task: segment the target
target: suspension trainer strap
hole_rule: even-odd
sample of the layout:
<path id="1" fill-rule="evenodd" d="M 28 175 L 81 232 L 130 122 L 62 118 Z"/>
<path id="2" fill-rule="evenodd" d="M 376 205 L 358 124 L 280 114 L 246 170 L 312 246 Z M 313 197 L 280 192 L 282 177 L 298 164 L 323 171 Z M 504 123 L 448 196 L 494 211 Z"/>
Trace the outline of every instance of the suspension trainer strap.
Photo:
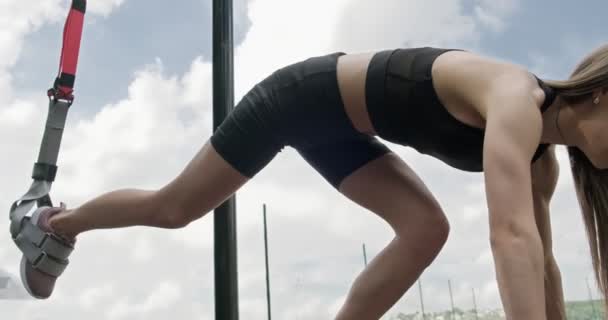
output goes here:
<path id="1" fill-rule="evenodd" d="M 55 91 L 55 96 L 60 99 L 73 100 L 72 96 L 74 85 L 83 28 L 84 22 L 84 17 L 86 10 L 86 0 L 74 0 L 67 18 L 64 28 L 63 45 L 58 74 L 57 78 L 53 87 Z"/>
<path id="2" fill-rule="evenodd" d="M 28 191 L 18 200 L 13 203 L 10 210 L 11 232 L 13 239 L 17 239 L 25 221 L 30 219 L 26 216 L 34 206 L 53 206 L 49 193 L 57 172 L 57 160 L 68 112 L 74 100 L 73 93 L 79 53 L 84 24 L 84 18 L 86 10 L 86 0 L 73 0 L 64 28 L 63 43 L 58 74 L 51 89 L 47 91 L 49 102 L 48 115 L 39 153 L 38 160 L 34 165 L 32 176 L 33 182 Z"/>

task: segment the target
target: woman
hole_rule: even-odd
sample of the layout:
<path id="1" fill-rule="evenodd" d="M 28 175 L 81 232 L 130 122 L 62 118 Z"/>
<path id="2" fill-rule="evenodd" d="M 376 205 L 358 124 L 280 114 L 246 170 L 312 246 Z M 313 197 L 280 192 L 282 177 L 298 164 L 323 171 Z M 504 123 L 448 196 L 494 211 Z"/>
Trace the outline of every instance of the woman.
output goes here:
<path id="1" fill-rule="evenodd" d="M 608 121 L 608 45 L 594 51 L 582 61 L 567 81 L 543 81 L 522 67 L 462 50 L 424 47 L 355 54 L 336 53 L 308 59 L 279 70 L 255 86 L 243 99 L 179 176 L 159 190 L 119 190 L 101 196 L 75 209 L 41 208 L 32 220 L 42 230 L 60 236 L 66 246 L 72 246 L 76 236 L 88 230 L 134 226 L 181 228 L 215 208 L 265 167 L 284 146 L 292 146 L 342 194 L 384 219 L 394 229 L 395 237 L 356 279 L 336 319 L 378 319 L 401 297 L 439 253 L 447 238 L 449 225 L 440 205 L 411 168 L 379 141 L 376 136 L 429 154 L 457 169 L 485 174 L 492 248 L 500 293 L 508 319 L 565 319 L 560 274 L 552 254 L 548 205 L 557 181 L 558 167 L 552 145 L 568 145 L 577 191 L 587 227 L 594 264 L 602 291 L 606 293 L 608 258 L 598 254 L 606 249 L 606 206 L 604 168 L 608 167 L 608 142 L 605 125 Z M 39 298 L 50 297 L 56 279 L 23 260 L 23 278 L 30 293 Z"/>

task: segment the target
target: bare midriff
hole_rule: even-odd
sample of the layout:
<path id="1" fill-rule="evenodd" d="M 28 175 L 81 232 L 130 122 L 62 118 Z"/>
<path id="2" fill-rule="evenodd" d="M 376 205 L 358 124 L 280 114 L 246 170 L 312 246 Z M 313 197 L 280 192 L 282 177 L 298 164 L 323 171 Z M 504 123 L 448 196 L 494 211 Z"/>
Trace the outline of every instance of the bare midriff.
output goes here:
<path id="1" fill-rule="evenodd" d="M 345 111 L 354 127 L 360 132 L 372 135 L 376 135 L 368 113 L 366 102 L 365 89 L 367 70 L 370 62 L 375 52 L 368 53 L 352 54 L 341 56 L 338 61 L 337 72 L 338 83 L 344 105 Z"/>

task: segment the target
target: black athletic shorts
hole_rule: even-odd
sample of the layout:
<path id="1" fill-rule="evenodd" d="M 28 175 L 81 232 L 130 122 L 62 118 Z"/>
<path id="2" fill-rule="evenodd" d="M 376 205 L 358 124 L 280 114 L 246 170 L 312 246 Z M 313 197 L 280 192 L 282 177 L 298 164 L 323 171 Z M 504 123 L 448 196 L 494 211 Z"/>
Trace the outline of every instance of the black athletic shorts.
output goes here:
<path id="1" fill-rule="evenodd" d="M 372 136 L 358 132 L 353 126 L 345 112 L 337 81 L 337 59 L 345 53 L 338 52 L 331 54 L 307 59 L 278 70 L 256 85 L 246 94 L 211 137 L 211 143 L 214 148 L 228 163 L 245 176 L 251 178 L 263 168 L 286 146 L 291 146 L 333 186 L 337 189 L 344 178 L 359 168 L 390 151 L 387 147 Z"/>

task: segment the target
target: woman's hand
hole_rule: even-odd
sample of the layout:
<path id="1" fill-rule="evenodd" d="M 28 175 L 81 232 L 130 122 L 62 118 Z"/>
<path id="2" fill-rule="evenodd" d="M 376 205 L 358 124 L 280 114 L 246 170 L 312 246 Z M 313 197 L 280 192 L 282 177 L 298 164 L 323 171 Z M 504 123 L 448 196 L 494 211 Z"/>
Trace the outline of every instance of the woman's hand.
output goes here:
<path id="1" fill-rule="evenodd" d="M 537 103 L 532 94 L 537 82 L 531 74 L 522 72 L 514 72 L 500 76 L 493 85 L 496 89 L 491 91 L 486 97 L 487 109 L 485 138 L 483 156 L 486 188 L 490 225 L 490 239 L 500 293 L 507 319 L 528 320 L 546 320 L 544 282 L 544 255 L 542 241 L 535 222 L 530 163 L 539 144 L 542 130 L 542 116 Z"/>

